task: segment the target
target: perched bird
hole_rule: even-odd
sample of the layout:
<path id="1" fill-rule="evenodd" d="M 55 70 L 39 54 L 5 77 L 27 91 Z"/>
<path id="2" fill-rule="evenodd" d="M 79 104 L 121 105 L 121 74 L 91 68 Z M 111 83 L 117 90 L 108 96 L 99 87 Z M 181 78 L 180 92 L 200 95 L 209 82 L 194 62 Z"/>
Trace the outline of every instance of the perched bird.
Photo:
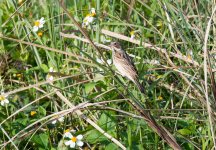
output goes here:
<path id="1" fill-rule="evenodd" d="M 110 46 L 111 46 L 112 52 L 113 63 L 121 74 L 129 79 L 135 83 L 138 87 L 141 92 L 144 93 L 144 89 L 143 87 L 138 80 L 138 73 L 131 59 L 125 51 L 123 50 L 118 42 L 112 42 Z M 163 138 L 173 149 L 177 150 L 181 150 L 181 148 L 178 144 L 175 139 L 168 130 L 167 130 L 162 126 L 159 125 L 154 119 L 151 115 L 150 111 L 146 111 L 138 101 L 134 100 L 129 102 L 133 105 L 133 106 L 140 114 L 148 124 L 151 128 L 155 130 L 159 136 Z"/>
<path id="2" fill-rule="evenodd" d="M 130 80 L 135 83 L 141 92 L 144 93 L 144 88 L 140 83 L 138 79 L 138 73 L 133 62 L 132 61 L 130 57 L 122 48 L 119 42 L 112 42 L 110 45 L 110 46 L 112 50 L 112 55 L 113 63 L 117 69 L 121 74 L 122 76 L 126 77 Z"/>

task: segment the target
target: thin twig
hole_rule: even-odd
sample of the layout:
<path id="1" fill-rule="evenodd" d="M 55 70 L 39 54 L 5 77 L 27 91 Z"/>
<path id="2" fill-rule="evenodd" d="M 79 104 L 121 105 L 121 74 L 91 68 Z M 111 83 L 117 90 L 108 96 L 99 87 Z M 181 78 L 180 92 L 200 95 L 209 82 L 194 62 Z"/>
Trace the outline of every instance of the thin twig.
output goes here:
<path id="1" fill-rule="evenodd" d="M 140 41 L 138 40 L 134 40 L 136 39 L 132 40 L 131 38 L 118 33 L 113 32 L 108 30 L 102 29 L 101 32 L 103 34 L 119 39 L 130 42 L 131 43 L 138 45 L 140 45 Z M 188 63 L 192 64 L 197 67 L 200 66 L 199 63 L 194 60 L 190 59 L 186 56 L 179 54 L 171 52 L 169 52 L 170 55 Z M 142 46 L 146 48 L 149 48 L 156 51 L 163 53 L 163 54 L 167 53 L 166 49 L 160 48 L 154 45 L 148 43 L 142 42 Z M 87 40 L 88 39 L 82 38 L 79 37 L 74 34 L 66 34 L 61 32 L 60 35 L 64 37 L 77 39 L 87 43 L 91 43 Z M 105 49 L 110 50 L 110 47 L 106 46 L 102 44 L 97 43 L 93 43 L 97 46 Z"/>
<path id="2" fill-rule="evenodd" d="M 57 53 L 66 55 L 71 56 L 77 58 L 75 57 L 82 59 L 86 60 L 85 59 L 87 58 L 84 58 L 78 55 L 72 54 L 73 53 L 63 51 L 53 48 L 42 45 L 29 42 L 28 42 L 21 40 L 17 39 L 4 36 L 0 34 L 0 38 L 16 42 L 24 44 L 33 46 L 47 50 L 54 52 L 58 52 Z"/>
<path id="3" fill-rule="evenodd" d="M 160 48 L 154 45 L 147 43 L 144 42 L 140 43 L 140 40 L 131 39 L 131 38 L 118 33 L 112 32 L 108 30 L 102 29 L 101 32 L 102 33 L 109 36 L 119 39 L 130 42 L 130 43 L 134 43 L 134 44 L 138 45 L 142 44 L 143 47 L 152 49 L 153 50 L 160 52 L 164 54 L 167 53 L 166 49 Z M 195 66 L 199 66 L 199 63 L 193 60 L 189 59 L 186 56 L 178 54 L 171 52 L 169 52 L 170 56 L 176 57 L 177 58 L 186 62 L 194 65 Z"/>

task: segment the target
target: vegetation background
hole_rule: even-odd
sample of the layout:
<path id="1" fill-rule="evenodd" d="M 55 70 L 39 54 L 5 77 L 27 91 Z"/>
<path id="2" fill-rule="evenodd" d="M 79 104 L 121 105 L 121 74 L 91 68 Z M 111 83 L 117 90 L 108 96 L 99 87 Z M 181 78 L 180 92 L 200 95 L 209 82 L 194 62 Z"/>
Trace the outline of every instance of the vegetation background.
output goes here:
<path id="1" fill-rule="evenodd" d="M 127 149 L 171 149 L 168 144 L 153 131 L 136 109 L 131 105 L 130 100 L 139 101 L 143 106 L 143 110 L 149 110 L 157 122 L 162 125 L 175 137 L 177 142 L 183 149 L 190 150 L 200 149 L 207 150 L 216 149 L 215 136 L 216 91 L 214 79 L 215 64 L 216 28 L 215 24 L 216 20 L 215 12 L 216 6 L 216 0 L 85 0 L 65 0 L 64 4 L 71 15 L 81 26 L 87 14 L 91 13 L 91 9 L 95 8 L 94 20 L 85 28 L 90 38 L 99 47 L 100 52 L 90 45 L 88 41 L 82 34 L 72 20 L 67 16 L 57 0 L 0 0 L 0 89 L 5 96 L 0 98 L 2 102 L 6 96 L 10 103 L 0 106 L 0 149 L 52 149 L 70 149 L 64 142 L 63 136 L 66 129 L 76 130 L 74 136 L 81 134 L 84 142 L 83 149 Z M 142 95 L 133 83 L 119 75 L 113 65 L 109 63 L 112 55 L 107 46 L 112 41 L 119 41 L 125 50 L 132 56 L 140 76 L 140 81 L 145 85 L 146 94 Z M 46 20 L 44 24 L 37 32 L 33 32 L 34 22 L 42 17 Z M 63 122 L 58 119 L 64 116 Z"/>

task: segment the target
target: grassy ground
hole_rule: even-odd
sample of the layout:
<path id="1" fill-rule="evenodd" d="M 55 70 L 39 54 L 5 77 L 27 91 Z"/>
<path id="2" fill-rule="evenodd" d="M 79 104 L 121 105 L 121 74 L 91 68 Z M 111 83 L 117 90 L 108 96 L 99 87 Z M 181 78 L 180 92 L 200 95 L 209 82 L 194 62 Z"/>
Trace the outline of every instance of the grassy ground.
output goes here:
<path id="1" fill-rule="evenodd" d="M 104 149 L 108 150 L 119 149 L 141 149 L 171 149 L 172 145 L 156 133 L 153 126 L 148 124 L 142 112 L 150 112 L 157 123 L 171 133 L 180 147 L 187 150 L 193 150 L 197 149 L 208 150 L 216 148 L 215 137 L 215 119 L 216 107 L 215 102 L 216 92 L 214 80 L 215 62 L 216 56 L 215 52 L 216 41 L 215 14 L 216 2 L 212 0 L 180 0 L 176 1 L 162 0 L 71 0 L 64 0 L 65 10 L 57 0 L 1 0 L 0 5 L 0 88 L 1 92 L 0 99 L 0 149 L 60 149 L 70 149 L 71 143 L 76 143 L 76 149 Z M 112 41 L 119 41 L 122 46 L 133 59 L 139 74 L 139 78 L 146 90 L 144 96 L 132 82 L 118 74 L 111 60 L 111 52 L 108 46 Z M 139 108 L 132 106 L 138 102 Z"/>

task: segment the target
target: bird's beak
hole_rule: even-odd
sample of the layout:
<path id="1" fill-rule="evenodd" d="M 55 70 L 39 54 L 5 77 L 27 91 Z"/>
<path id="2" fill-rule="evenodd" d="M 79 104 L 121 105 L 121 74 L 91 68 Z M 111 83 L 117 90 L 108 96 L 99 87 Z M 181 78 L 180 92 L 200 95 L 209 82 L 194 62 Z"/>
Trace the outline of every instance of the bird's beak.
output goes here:
<path id="1" fill-rule="evenodd" d="M 114 43 L 112 41 L 109 45 L 109 46 L 111 50 L 111 51 L 115 51 L 114 47 Z"/>
<path id="2" fill-rule="evenodd" d="M 111 47 L 115 47 L 116 43 L 117 42 L 111 42 L 109 46 Z"/>

